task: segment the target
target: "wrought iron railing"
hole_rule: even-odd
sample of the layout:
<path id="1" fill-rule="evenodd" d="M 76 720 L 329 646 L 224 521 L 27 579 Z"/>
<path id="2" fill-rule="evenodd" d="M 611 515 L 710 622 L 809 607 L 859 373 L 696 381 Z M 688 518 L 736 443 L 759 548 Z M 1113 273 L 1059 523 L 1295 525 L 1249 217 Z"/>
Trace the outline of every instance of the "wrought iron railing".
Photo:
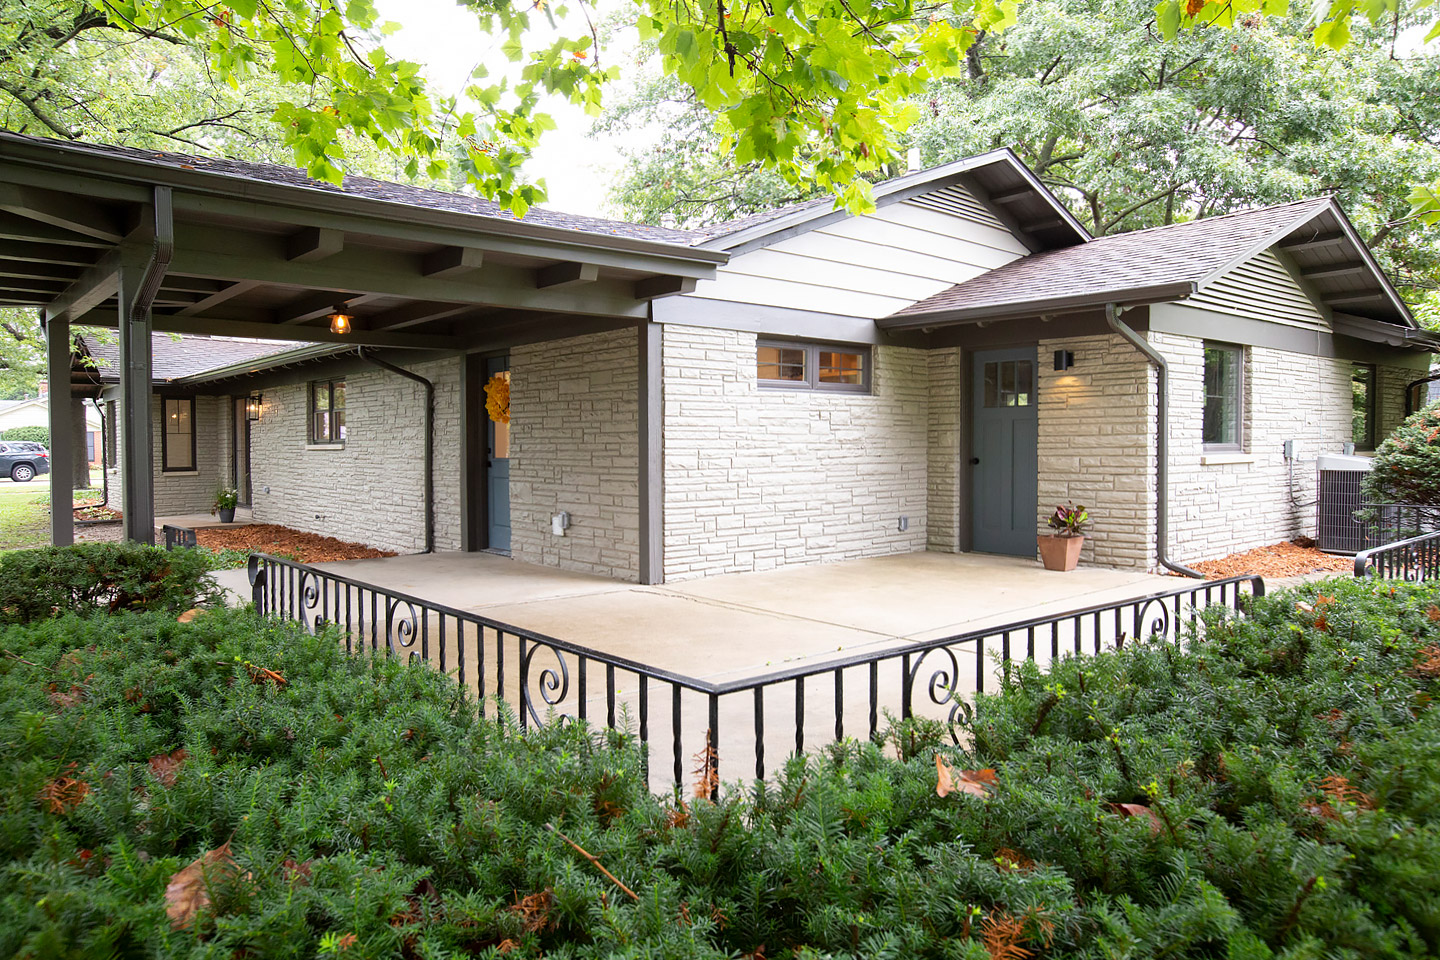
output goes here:
<path id="1" fill-rule="evenodd" d="M 1022 658 L 1045 662 L 1069 653 L 1100 652 L 1136 638 L 1177 642 L 1205 607 L 1215 604 L 1242 611 L 1248 597 L 1264 595 L 1264 582 L 1257 576 L 1205 582 L 1138 598 L 921 641 L 896 638 L 880 649 L 721 682 L 690 677 L 270 555 L 251 555 L 248 572 L 257 611 L 302 622 L 312 631 L 335 626 L 348 651 L 414 657 L 452 675 L 475 695 L 483 712 L 497 700 L 505 703 L 523 728 L 567 717 L 635 731 L 654 787 L 685 784 L 688 757 L 695 757 L 707 782 L 717 783 L 722 771 L 733 780 L 736 759 L 751 755 L 756 779 L 768 774 L 767 756 L 815 749 L 851 734 L 878 739 L 886 712 L 898 718 L 927 717 L 948 726 L 951 738 L 959 742 L 973 695 L 993 684 L 995 672 Z"/>
<path id="2" fill-rule="evenodd" d="M 1356 555 L 1354 571 L 1356 577 L 1376 576 L 1386 579 L 1396 579 L 1415 582 L 1436 579 L 1440 574 L 1440 533 L 1430 533 L 1366 550 Z"/>

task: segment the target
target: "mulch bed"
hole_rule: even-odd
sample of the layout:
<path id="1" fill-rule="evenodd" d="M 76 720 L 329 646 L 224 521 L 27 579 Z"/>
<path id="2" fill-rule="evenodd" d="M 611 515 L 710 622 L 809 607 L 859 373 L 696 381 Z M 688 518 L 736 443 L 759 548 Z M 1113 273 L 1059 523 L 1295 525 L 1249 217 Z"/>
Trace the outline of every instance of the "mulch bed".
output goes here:
<path id="1" fill-rule="evenodd" d="M 1354 571 L 1353 557 L 1327 554 L 1315 548 L 1314 541 L 1308 538 L 1301 538 L 1294 541 L 1283 542 L 1213 560 L 1188 564 L 1211 580 L 1254 574 L 1267 578 L 1284 578 L 1319 572 L 1330 573 L 1346 573 Z"/>
<path id="2" fill-rule="evenodd" d="M 120 521 L 123 517 L 121 512 L 111 507 L 96 504 L 78 506 L 74 508 L 73 514 L 75 521 L 88 522 L 105 522 Z"/>
<path id="3" fill-rule="evenodd" d="M 254 524 L 228 528 L 202 528 L 196 530 L 197 544 L 216 550 L 226 549 L 277 554 L 292 556 L 305 563 L 389 557 L 395 553 L 310 533 L 298 531 L 277 524 Z"/>

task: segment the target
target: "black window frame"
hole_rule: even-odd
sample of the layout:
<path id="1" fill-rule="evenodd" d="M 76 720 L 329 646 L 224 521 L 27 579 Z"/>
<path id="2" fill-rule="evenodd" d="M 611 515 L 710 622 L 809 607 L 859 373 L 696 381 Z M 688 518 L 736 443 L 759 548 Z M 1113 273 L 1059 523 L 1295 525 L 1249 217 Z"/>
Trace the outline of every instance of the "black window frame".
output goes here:
<path id="1" fill-rule="evenodd" d="M 1211 442 L 1204 439 L 1206 433 L 1204 421 L 1209 403 L 1210 391 L 1208 380 L 1208 358 L 1202 354 L 1202 449 L 1207 453 L 1244 453 L 1246 444 L 1246 387 L 1247 375 L 1246 350 L 1242 345 L 1211 341 L 1203 341 L 1203 351 L 1207 353 L 1212 350 L 1223 351 L 1235 354 L 1236 381 L 1233 386 L 1234 394 L 1234 423 L 1235 441 Z"/>
<path id="2" fill-rule="evenodd" d="M 342 417 L 347 405 L 343 404 L 337 409 L 334 401 L 336 385 L 344 387 L 346 377 L 312 381 L 308 384 L 307 399 L 307 441 L 310 446 L 333 447 L 341 447 L 345 446 L 344 422 L 336 423 L 337 411 Z M 322 388 L 329 392 L 329 408 L 323 412 L 327 415 L 330 438 L 320 438 L 316 436 L 316 424 L 318 415 L 322 412 L 317 409 L 317 388 Z"/>
<path id="3" fill-rule="evenodd" d="M 1374 451 L 1377 441 L 1377 428 L 1378 394 L 1379 382 L 1377 365 L 1372 363 L 1352 362 L 1351 367 L 1352 399 L 1352 441 L 1357 451 Z M 1358 381 L 1363 371 L 1365 375 L 1366 393 L 1364 414 L 1365 420 L 1365 436 L 1361 439 L 1356 439 L 1354 431 L 1353 385 Z"/>
<path id="4" fill-rule="evenodd" d="M 191 473 L 198 472 L 198 455 L 196 421 L 196 404 L 194 396 L 161 396 L 161 447 L 162 473 Z M 180 403 L 187 403 L 189 407 L 190 462 L 188 466 L 172 466 L 170 462 L 170 432 L 167 427 L 169 412 L 169 406 L 171 402 Z"/>
<path id="5" fill-rule="evenodd" d="M 873 351 L 869 345 L 831 342 L 758 338 L 756 342 L 756 370 L 757 386 L 767 390 L 800 390 L 867 395 L 872 392 Z M 762 348 L 802 350 L 804 354 L 803 366 L 804 378 L 800 380 L 776 380 L 760 378 L 758 373 L 759 353 Z M 854 354 L 861 357 L 861 383 L 822 382 L 819 378 L 821 353 L 836 352 Z"/>

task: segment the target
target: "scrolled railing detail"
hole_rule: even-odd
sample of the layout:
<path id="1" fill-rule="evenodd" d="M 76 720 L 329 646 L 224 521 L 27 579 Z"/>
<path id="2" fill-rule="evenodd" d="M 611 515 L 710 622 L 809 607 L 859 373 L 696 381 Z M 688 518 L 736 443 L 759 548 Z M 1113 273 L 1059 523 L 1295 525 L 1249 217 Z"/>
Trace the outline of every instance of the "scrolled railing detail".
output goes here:
<path id="1" fill-rule="evenodd" d="M 417 648 L 421 630 L 420 623 L 420 604 L 400 597 L 390 597 L 386 599 L 385 614 L 386 642 L 388 652 L 393 655 L 409 654 L 412 659 L 418 656 L 420 652 Z"/>
<path id="2" fill-rule="evenodd" d="M 525 651 L 521 659 L 521 675 L 522 681 L 520 693 L 523 709 L 530 721 L 539 726 L 544 723 L 530 688 L 532 676 L 541 701 L 548 708 L 555 708 L 562 704 L 570 694 L 570 676 L 569 667 L 563 651 L 548 643 L 534 642 Z M 543 649 L 553 655 L 556 661 L 555 666 L 547 666 L 536 675 L 532 671 L 534 657 Z"/>

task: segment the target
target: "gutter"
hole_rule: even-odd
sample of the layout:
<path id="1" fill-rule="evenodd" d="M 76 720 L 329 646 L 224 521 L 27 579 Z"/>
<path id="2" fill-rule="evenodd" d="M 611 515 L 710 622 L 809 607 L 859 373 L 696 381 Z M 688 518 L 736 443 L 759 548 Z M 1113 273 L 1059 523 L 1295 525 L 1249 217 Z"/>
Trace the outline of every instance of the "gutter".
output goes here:
<path id="1" fill-rule="evenodd" d="M 1134 306 L 1189 298 L 1197 291 L 1194 281 L 1175 281 L 1102 292 L 1091 292 L 1034 300 L 1010 302 L 958 309 L 943 309 L 922 313 L 898 313 L 875 321 L 877 326 L 889 332 L 974 323 L 1019 319 L 1099 307 L 1103 305 L 1127 309 Z"/>
<path id="2" fill-rule="evenodd" d="M 243 361 L 175 378 L 166 382 L 173 386 L 210 383 L 265 372 L 278 367 L 350 352 L 354 348 L 328 343 L 310 345 L 263 355 Z"/>
<path id="3" fill-rule="evenodd" d="M 1203 580 L 1206 575 L 1169 559 L 1168 547 L 1168 365 L 1163 356 L 1135 331 L 1120 321 L 1119 314 L 1122 308 L 1114 303 L 1106 303 L 1105 308 L 1106 321 L 1111 329 L 1137 349 L 1156 370 L 1157 378 L 1157 497 L 1156 546 L 1158 562 L 1165 568 L 1177 573 Z"/>
<path id="4" fill-rule="evenodd" d="M 380 368 L 421 384 L 425 390 L 425 426 L 424 480 L 423 484 L 425 523 L 425 547 L 422 553 L 429 554 L 434 552 L 434 394 L 434 384 L 429 380 L 373 355 L 364 346 L 356 347 L 357 356 L 362 360 Z"/>

